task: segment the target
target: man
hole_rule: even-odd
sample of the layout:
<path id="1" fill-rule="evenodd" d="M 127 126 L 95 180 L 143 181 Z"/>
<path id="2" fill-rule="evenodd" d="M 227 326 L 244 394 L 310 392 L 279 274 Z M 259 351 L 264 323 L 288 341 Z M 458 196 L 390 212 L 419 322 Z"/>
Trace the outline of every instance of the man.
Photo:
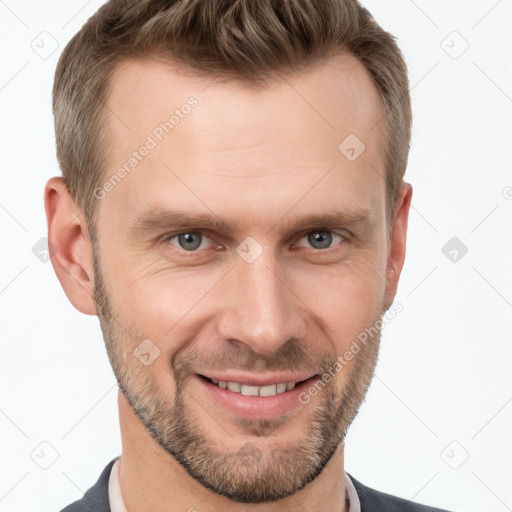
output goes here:
<path id="1" fill-rule="evenodd" d="M 407 223 L 413 188 L 403 181 L 409 148 L 411 116 L 406 66 L 396 43 L 355 0 L 228 0 L 222 1 L 186 0 L 110 0 L 85 25 L 63 51 L 55 76 L 54 107 L 58 155 L 64 178 L 54 177 L 46 185 L 45 202 L 53 266 L 70 301 L 81 312 L 99 317 L 110 361 L 118 382 L 122 454 L 107 465 L 96 484 L 65 511 L 322 511 L 439 511 L 368 488 L 344 471 L 344 439 L 370 384 L 377 360 L 383 316 L 392 306 L 405 256 Z"/>

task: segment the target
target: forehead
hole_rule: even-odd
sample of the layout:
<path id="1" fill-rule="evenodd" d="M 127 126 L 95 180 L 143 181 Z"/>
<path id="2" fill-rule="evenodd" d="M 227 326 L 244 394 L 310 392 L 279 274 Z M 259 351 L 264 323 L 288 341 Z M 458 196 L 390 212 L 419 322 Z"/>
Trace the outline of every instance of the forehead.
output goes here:
<path id="1" fill-rule="evenodd" d="M 221 79 L 218 75 L 202 77 L 182 66 L 151 60 L 127 60 L 120 63 L 114 71 L 111 81 L 111 92 L 108 102 L 114 134 L 136 135 L 132 129 L 150 132 L 154 122 L 164 120 L 191 95 L 199 99 L 202 107 L 188 124 L 193 123 L 195 128 L 211 129 L 212 113 L 217 121 L 216 131 L 247 124 L 246 113 L 254 115 L 250 132 L 230 133 L 231 137 L 241 141 L 249 136 L 252 144 L 256 136 L 288 135 L 297 138 L 304 134 L 304 123 L 311 123 L 314 128 L 334 136 L 335 142 L 350 128 L 366 138 L 367 132 L 384 114 L 382 100 L 364 65 L 352 55 L 343 53 L 315 63 L 302 72 L 291 75 L 284 73 L 277 74 L 271 81 L 261 86 L 238 80 Z M 282 132 L 282 113 L 286 113 L 287 128 L 286 133 Z M 123 112 L 123 120 L 116 116 L 117 112 Z"/>
<path id="2" fill-rule="evenodd" d="M 122 181 L 109 188 L 108 200 L 102 201 L 101 208 L 116 207 L 132 219 L 139 216 L 146 208 L 188 196 L 187 202 L 204 210 L 207 203 L 235 207 L 236 202 L 267 204 L 267 212 L 278 215 L 314 186 L 317 193 L 303 199 L 301 204 L 315 203 L 330 194 L 331 201 L 348 200 L 365 208 L 384 194 L 385 152 L 383 126 L 384 107 L 379 94 L 363 64 L 351 55 L 341 54 L 316 64 L 300 74 L 284 75 L 262 87 L 250 87 L 240 81 L 201 77 L 180 67 L 149 60 L 132 60 L 121 63 L 113 74 L 107 106 L 108 117 L 107 128 L 110 146 L 108 167 L 103 183 L 124 166 Z M 133 154 L 145 146 L 152 148 L 142 158 Z"/>

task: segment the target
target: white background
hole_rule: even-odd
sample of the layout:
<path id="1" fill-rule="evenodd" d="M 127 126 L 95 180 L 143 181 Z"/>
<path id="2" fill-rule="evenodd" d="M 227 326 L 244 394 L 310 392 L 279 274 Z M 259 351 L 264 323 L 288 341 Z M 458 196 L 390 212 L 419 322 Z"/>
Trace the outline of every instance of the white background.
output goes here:
<path id="1" fill-rule="evenodd" d="M 366 401 L 349 432 L 346 444 L 346 470 L 365 485 L 399 496 L 454 511 L 504 512 L 512 509 L 512 347 L 512 199 L 512 141 L 511 0 L 369 0 L 364 3 L 384 28 L 395 34 L 409 66 L 415 119 L 410 162 L 406 178 L 414 187 L 407 257 L 397 297 L 404 309 L 385 329 L 379 363 Z M 42 263 L 31 250 L 46 234 L 42 188 L 49 177 L 59 174 L 55 153 L 51 99 L 52 81 L 57 59 L 68 40 L 103 2 L 99 0 L 18 1 L 0 0 L 0 32 L 2 63 L 0 68 L 1 148 L 0 227 L 2 235 L 0 294 L 2 345 L 0 365 L 0 512 L 56 511 L 77 499 L 95 482 L 104 466 L 121 452 L 115 379 L 109 366 L 97 318 L 80 314 L 68 302 L 49 262 Z M 454 236 L 469 249 L 457 262 L 450 261 L 441 249 Z"/>

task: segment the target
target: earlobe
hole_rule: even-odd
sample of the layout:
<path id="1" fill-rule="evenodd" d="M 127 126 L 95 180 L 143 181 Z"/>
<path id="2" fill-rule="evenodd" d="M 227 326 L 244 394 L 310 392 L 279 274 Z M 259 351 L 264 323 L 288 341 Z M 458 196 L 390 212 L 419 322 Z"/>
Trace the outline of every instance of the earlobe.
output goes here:
<path id="1" fill-rule="evenodd" d="M 57 276 L 66 295 L 75 308 L 85 314 L 93 315 L 97 314 L 93 296 L 94 278 L 92 260 L 92 247 L 86 222 L 83 214 L 68 190 L 63 179 L 59 177 L 53 177 L 46 184 L 44 194 L 45 209 L 47 220 L 50 257 Z"/>
<path id="2" fill-rule="evenodd" d="M 390 241 L 386 274 L 386 295 L 385 299 L 386 309 L 391 306 L 397 291 L 398 283 L 405 259 L 406 249 L 408 218 L 411 204 L 412 194 L 412 187 L 409 183 L 403 182 L 399 190 L 394 210 L 390 236 Z"/>

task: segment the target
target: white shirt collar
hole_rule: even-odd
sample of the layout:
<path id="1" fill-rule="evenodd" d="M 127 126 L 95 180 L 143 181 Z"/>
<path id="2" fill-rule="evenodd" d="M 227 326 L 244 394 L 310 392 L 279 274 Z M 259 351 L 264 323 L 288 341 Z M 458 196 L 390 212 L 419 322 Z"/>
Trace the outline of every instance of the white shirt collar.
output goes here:
<path id="1" fill-rule="evenodd" d="M 108 488 L 109 499 L 111 512 L 127 512 L 127 511 L 122 498 L 119 482 L 119 474 L 120 456 L 115 461 L 110 474 Z M 346 490 L 346 494 L 348 497 L 350 503 L 348 512 L 361 512 L 360 503 L 356 490 L 348 474 L 345 471 L 344 475 Z"/>
<path id="2" fill-rule="evenodd" d="M 115 461 L 110 474 L 108 486 L 109 503 L 110 503 L 111 512 L 127 512 L 127 511 L 122 498 L 121 491 L 119 483 L 119 474 L 120 456 Z"/>
<path id="3" fill-rule="evenodd" d="M 361 512 L 361 508 L 360 501 L 353 483 L 348 474 L 345 471 L 344 476 L 345 478 L 346 494 L 349 500 L 349 512 Z"/>

